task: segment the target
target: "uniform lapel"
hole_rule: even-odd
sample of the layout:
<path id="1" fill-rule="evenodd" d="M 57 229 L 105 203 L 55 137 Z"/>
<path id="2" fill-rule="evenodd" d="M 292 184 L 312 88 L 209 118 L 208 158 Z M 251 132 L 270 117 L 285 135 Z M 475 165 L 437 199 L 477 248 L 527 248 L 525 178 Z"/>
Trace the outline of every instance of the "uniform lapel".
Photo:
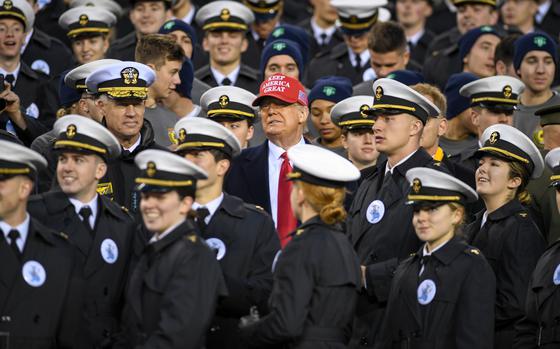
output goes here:
<path id="1" fill-rule="evenodd" d="M 418 281 L 419 267 L 419 262 L 418 258 L 414 258 L 407 267 L 402 277 L 403 282 L 401 287 L 398 291 L 398 297 L 402 297 L 406 306 L 409 310 L 413 317 L 418 327 L 421 328 L 420 307 L 417 296 Z"/>
<path id="2" fill-rule="evenodd" d="M 251 193 L 251 196 L 256 199 L 255 204 L 261 205 L 267 212 L 271 212 L 268 171 L 268 141 L 265 141 L 255 152 L 254 156 L 247 158 L 247 162 L 242 166 L 245 176 L 248 180 L 248 189 Z"/>
<path id="3" fill-rule="evenodd" d="M 4 310 L 7 303 L 6 303 L 14 285 L 14 279 L 21 274 L 21 264 L 11 250 L 4 236 L 0 236 L 0 262 L 1 266 L 0 273 L 0 309 Z"/>

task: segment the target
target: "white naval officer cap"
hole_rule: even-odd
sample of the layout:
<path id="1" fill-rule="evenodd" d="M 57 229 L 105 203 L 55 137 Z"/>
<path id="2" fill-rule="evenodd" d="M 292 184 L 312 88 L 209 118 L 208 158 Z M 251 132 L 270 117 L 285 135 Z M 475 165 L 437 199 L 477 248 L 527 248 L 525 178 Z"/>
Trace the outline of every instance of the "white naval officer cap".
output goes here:
<path id="1" fill-rule="evenodd" d="M 122 98 L 134 98 L 147 99 L 148 87 L 155 81 L 155 72 L 149 66 L 133 61 L 122 61 L 114 64 L 104 66 L 99 68 L 89 75 L 86 80 L 86 85 L 89 92 L 94 94 L 99 93 L 107 94 L 110 97 L 115 99 Z"/>
<path id="2" fill-rule="evenodd" d="M 100 7 L 105 9 L 109 11 L 117 17 L 119 17 L 123 14 L 123 10 L 119 3 L 115 1 L 111 0 L 72 0 L 70 3 L 70 8 L 78 7 L 82 6 L 93 7 Z"/>
<path id="3" fill-rule="evenodd" d="M 545 161 L 549 168 L 552 170 L 553 174 L 550 178 L 551 184 L 549 185 L 555 187 L 560 190 L 560 147 L 550 150 L 545 157 Z"/>
<path id="4" fill-rule="evenodd" d="M 113 13 L 102 7 L 81 6 L 72 8 L 64 12 L 60 17 L 58 23 L 63 29 L 67 31 L 67 35 L 71 40 L 81 36 L 90 35 L 108 34 L 111 28 L 115 25 L 117 18 Z"/>
<path id="5" fill-rule="evenodd" d="M 516 161 L 522 164 L 528 171 L 530 178 L 536 178 L 540 177 L 544 169 L 544 161 L 536 145 L 522 132 L 511 126 L 503 124 L 498 124 L 488 127 L 483 133 L 481 139 L 483 145 L 474 155 L 481 157 L 488 154 L 510 161 Z"/>
<path id="6" fill-rule="evenodd" d="M 5 18 L 10 18 L 18 20 L 23 24 L 26 32 L 29 32 L 33 27 L 35 19 L 35 15 L 33 9 L 27 0 L 0 0 L 0 19 Z"/>
<path id="7" fill-rule="evenodd" d="M 373 100 L 371 96 L 353 96 L 343 100 L 334 105 L 330 113 L 331 121 L 340 128 L 344 128 L 350 131 L 358 129 L 372 129 L 375 122 L 373 115 L 367 113 L 373 104 Z"/>
<path id="8" fill-rule="evenodd" d="M 516 78 L 509 76 L 498 75 L 479 79 L 471 82 L 463 86 L 459 91 L 461 95 L 471 99 L 471 106 L 481 106 L 485 108 L 499 108 L 513 110 L 518 103 L 518 97 L 525 87 L 522 81 Z"/>
<path id="9" fill-rule="evenodd" d="M 208 175 L 203 169 L 183 157 L 166 150 L 148 149 L 139 153 L 134 159 L 136 166 L 142 171 L 135 180 L 137 185 L 136 189 L 140 191 L 147 192 L 153 191 L 158 192 L 164 192 L 179 189 L 186 189 L 190 190 L 193 196 L 196 189 L 196 181 L 200 179 L 207 179 Z"/>
<path id="10" fill-rule="evenodd" d="M 366 113 L 371 113 L 375 115 L 384 114 L 395 114 L 406 113 L 414 116 L 421 120 L 424 125 L 429 117 L 436 117 L 441 114 L 440 110 L 426 97 L 421 94 L 410 87 L 395 80 L 386 78 L 377 79 L 373 84 L 374 100 L 372 108 Z"/>
<path id="11" fill-rule="evenodd" d="M 211 2 L 200 8 L 197 13 L 195 19 L 198 25 L 204 30 L 211 30 L 246 31 L 251 23 L 254 22 L 255 18 L 251 10 L 246 6 L 240 3 L 233 1 L 221 0 Z"/>
<path id="12" fill-rule="evenodd" d="M 98 155 L 107 162 L 118 157 L 121 152 L 121 148 L 120 144 L 114 135 L 106 128 L 101 124 L 93 120 L 83 116 L 74 114 L 70 114 L 62 117 L 56 121 L 53 127 L 53 131 L 57 138 L 54 143 L 53 149 L 56 151 L 66 151 Z"/>
<path id="13" fill-rule="evenodd" d="M 416 167 L 407 171 L 406 178 L 410 185 L 410 191 L 408 195 L 408 200 L 407 204 L 434 203 L 441 203 L 454 202 L 464 204 L 474 202 L 478 199 L 478 195 L 475 190 L 460 180 L 444 172 L 429 168 L 421 167 Z"/>
<path id="14" fill-rule="evenodd" d="M 0 140 L 0 149 L 3 149 L 0 153 L 0 179 L 7 179 L 17 175 L 24 175 L 30 177 L 33 181 L 37 173 L 47 167 L 47 162 L 45 158 L 37 152 L 15 142 L 4 140 Z"/>
<path id="15" fill-rule="evenodd" d="M 360 171 L 348 160 L 327 149 L 318 146 L 307 144 L 300 144 L 287 149 L 288 157 L 293 164 L 293 169 L 287 176 L 289 180 L 296 181 L 303 181 L 312 184 L 329 187 L 344 187 L 347 182 L 351 182 L 360 178 Z"/>
<path id="16" fill-rule="evenodd" d="M 247 119 L 252 123 L 256 117 L 257 113 L 256 109 L 251 105 L 256 98 L 256 95 L 242 88 L 231 86 L 218 86 L 208 90 L 200 97 L 200 106 L 208 118 L 220 120 L 240 120 Z"/>
<path id="17" fill-rule="evenodd" d="M 85 91 L 87 87 L 85 82 L 87 77 L 96 70 L 102 67 L 121 62 L 120 60 L 112 59 L 100 59 L 79 66 L 73 69 L 66 74 L 64 78 L 64 82 L 66 86 L 78 90 Z"/>
<path id="18" fill-rule="evenodd" d="M 178 144 L 175 152 L 183 154 L 190 151 L 215 149 L 221 151 L 231 158 L 233 158 L 241 152 L 241 146 L 236 136 L 228 129 L 222 125 L 214 121 L 200 117 L 189 117 L 180 119 L 175 125 L 174 131 Z"/>
<path id="19" fill-rule="evenodd" d="M 338 14 L 341 29 L 347 34 L 354 35 L 367 32 L 377 21 L 384 22 L 390 20 L 391 16 L 390 11 L 382 7 L 388 5 L 388 0 L 370 0 L 366 1 L 362 0 L 331 0 L 330 3 L 336 10 Z"/>

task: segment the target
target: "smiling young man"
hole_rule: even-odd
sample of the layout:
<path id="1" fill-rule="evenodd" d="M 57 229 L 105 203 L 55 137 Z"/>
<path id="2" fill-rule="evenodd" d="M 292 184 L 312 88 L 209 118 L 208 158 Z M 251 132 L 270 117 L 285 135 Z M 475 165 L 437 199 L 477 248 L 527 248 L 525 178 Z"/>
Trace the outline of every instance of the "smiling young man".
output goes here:
<path id="1" fill-rule="evenodd" d="M 258 91 L 260 79 L 257 71 L 242 63 L 241 55 L 248 49 L 248 42 L 245 35 L 249 26 L 254 20 L 253 13 L 245 5 L 232 1 L 216 1 L 203 6 L 196 15 L 196 22 L 204 29 L 203 48 L 209 55 L 209 63 L 196 71 L 195 76 L 203 82 L 213 87 L 218 86 L 235 86 L 243 88 L 253 93 Z"/>
<path id="2" fill-rule="evenodd" d="M 191 221 L 187 217 L 192 207 L 198 180 L 206 179 L 207 175 L 204 170 L 178 155 L 166 151 L 149 149 L 142 152 L 134 159 L 140 171 L 135 181 L 141 196 L 140 209 L 144 226 L 137 232 L 135 244 L 139 247 L 132 259 L 122 320 L 123 331 L 118 343 L 113 348 L 123 349 L 144 347 L 149 348 L 201 348 L 205 346 L 205 337 L 215 312 L 219 297 L 227 295 L 224 279 L 214 253 L 197 233 Z"/>
<path id="3" fill-rule="evenodd" d="M 109 11 L 101 7 L 82 6 L 73 8 L 63 13 L 59 20 L 59 25 L 67 31 L 67 36 L 70 38 L 74 57 L 79 64 L 83 64 L 104 58 L 109 46 L 109 37 L 111 29 L 115 24 L 118 19 Z"/>
<path id="4" fill-rule="evenodd" d="M 514 126 L 532 139 L 539 146 L 543 146 L 542 131 L 539 124 L 540 118 L 535 112 L 540 109 L 555 105 L 560 104 L 560 95 L 551 89 L 556 72 L 558 61 L 558 47 L 554 40 L 549 36 L 543 33 L 533 33 L 525 35 L 516 41 L 514 52 L 514 67 L 518 76 L 526 86 L 520 97 L 519 109 L 514 112 L 513 121 Z"/>
<path id="5" fill-rule="evenodd" d="M 229 294 L 219 305 L 207 338 L 206 347 L 210 349 L 235 348 L 241 347 L 238 329 L 239 315 L 246 315 L 251 306 L 257 306 L 260 312 L 266 311 L 268 298 L 272 287 L 272 271 L 273 261 L 280 247 L 272 218 L 261 208 L 245 203 L 241 199 L 223 192 L 224 178 L 229 169 L 232 159 L 240 153 L 241 149 L 235 135 L 223 126 L 215 122 L 202 118 L 186 118 L 179 121 L 174 128 L 179 140 L 176 152 L 208 172 L 208 179 L 197 181 L 196 199 L 192 207 L 197 213 L 196 221 L 201 235 L 216 253 L 216 257 L 223 271 Z"/>
<path id="6" fill-rule="evenodd" d="M 141 63 L 123 61 L 102 67 L 91 73 L 85 81 L 88 91 L 98 96 L 95 103 L 102 117 L 102 122 L 117 139 L 122 147 L 121 155 L 114 161 L 110 163 L 107 173 L 100 181 L 99 188 L 99 193 L 110 197 L 127 208 L 133 213 L 137 213 L 139 209 L 139 195 L 134 189 L 134 178 L 139 171 L 133 163 L 134 156 L 141 151 L 147 149 L 163 149 L 154 140 L 154 133 L 148 120 L 144 120 L 145 102 L 148 96 L 148 89 L 155 80 L 155 72 L 149 67 Z"/>
<path id="7" fill-rule="evenodd" d="M 144 35 L 157 33 L 164 22 L 172 16 L 170 7 L 173 1 L 169 0 L 130 0 L 132 6 L 129 13 L 129 18 L 133 25 L 135 30 L 124 36 L 114 41 L 107 53 L 107 57 L 127 61 L 133 61 L 135 56 L 135 48 L 140 37 Z"/>
<path id="8" fill-rule="evenodd" d="M 373 83 L 374 97 L 373 106 L 369 109 L 364 107 L 363 114 L 374 114 L 375 122 L 373 126 L 376 149 L 387 157 L 385 161 L 377 162 L 375 170 L 361 182 L 348 213 L 347 230 L 361 263 L 363 288 L 361 293 L 359 306 L 356 313 L 350 348 L 373 347 L 381 325 L 393 273 L 399 261 L 408 256 L 419 248 L 420 244 L 412 225 L 412 208 L 404 205 L 409 187 L 405 174 L 409 168 L 431 166 L 434 162 L 431 156 L 420 147 L 421 135 L 427 119 L 441 114 L 436 106 L 423 96 L 409 87 L 392 79 L 382 78 Z"/>
<path id="9" fill-rule="evenodd" d="M 179 75 L 185 57 L 181 48 L 173 39 L 165 35 L 159 34 L 152 34 L 142 37 L 139 41 L 136 50 L 136 61 L 146 65 L 153 69 L 156 77 L 154 82 L 148 89 L 148 96 L 145 103 L 146 109 L 144 118 L 151 123 L 154 133 L 156 143 L 163 146 L 170 146 L 172 142 L 170 135 L 179 116 L 173 112 L 159 104 L 158 101 L 168 98 L 171 93 L 174 92 L 181 81 Z"/>
<path id="10" fill-rule="evenodd" d="M 53 130 L 57 137 L 53 145 L 53 152 L 58 155 L 56 175 L 60 190 L 54 190 L 33 198 L 29 204 L 29 213 L 53 230 L 66 232 L 68 239 L 76 249 L 77 262 L 84 287 L 79 295 L 80 303 L 75 304 L 80 314 L 80 319 L 73 337 L 74 347 L 93 348 L 112 344 L 115 335 L 119 330 L 119 313 L 122 307 L 122 300 L 135 224 L 126 210 L 108 198 L 98 194 L 98 184 L 107 171 L 109 161 L 116 159 L 120 155 L 121 148 L 116 138 L 100 123 L 79 115 L 67 115 L 56 121 Z"/>

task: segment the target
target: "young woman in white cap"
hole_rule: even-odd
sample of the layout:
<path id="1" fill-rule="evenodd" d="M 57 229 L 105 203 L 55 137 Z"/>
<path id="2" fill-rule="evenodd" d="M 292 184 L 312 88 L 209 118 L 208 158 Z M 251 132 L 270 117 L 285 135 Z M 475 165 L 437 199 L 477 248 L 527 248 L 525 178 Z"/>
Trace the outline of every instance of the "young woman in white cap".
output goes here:
<path id="1" fill-rule="evenodd" d="M 406 177 L 412 186 L 407 201 L 413 208 L 413 225 L 417 236 L 424 243 L 420 250 L 401 263 L 395 272 L 381 333 L 377 339 L 376 348 L 382 349 L 395 348 L 423 348 L 440 349 L 466 348 L 489 349 L 493 347 L 494 304 L 495 296 L 495 279 L 492 269 L 480 251 L 464 242 L 461 235 L 461 228 L 466 216 L 465 209 L 466 204 L 477 200 L 477 193 L 466 184 L 450 175 L 433 169 L 417 167 L 407 171 Z"/>
<path id="2" fill-rule="evenodd" d="M 495 273 L 497 286 L 495 316 L 495 348 L 511 349 L 514 336 L 514 323 L 523 317 L 525 300 L 530 277 L 533 270 L 546 245 L 545 240 L 530 216 L 526 206 L 530 201 L 530 197 L 525 187 L 530 178 L 538 178 L 543 172 L 544 162 L 537 148 L 530 139 L 514 127 L 502 124 L 487 127 L 481 138 L 483 145 L 477 152 L 479 166 L 475 174 L 476 190 L 484 202 L 486 209 L 476 214 L 476 220 L 468 226 L 466 234 L 468 242 L 481 250 L 490 263 Z"/>
<path id="3" fill-rule="evenodd" d="M 513 348 L 560 348 L 560 324 L 557 320 L 560 316 L 560 291 L 560 256 L 560 244 L 557 240 L 548 249 L 539 260 L 532 275 L 525 305 L 525 317 L 516 324 L 516 335 Z M 550 178 L 550 189 L 554 190 L 558 201 L 560 197 L 560 147 L 552 150 L 545 156 L 546 164 L 552 169 L 553 174 Z"/>
<path id="4" fill-rule="evenodd" d="M 359 261 L 348 239 L 338 225 L 347 217 L 343 205 L 346 183 L 357 180 L 360 175 L 359 170 L 347 160 L 326 149 L 311 145 L 298 145 L 288 149 L 288 156 L 295 166 L 288 178 L 292 181 L 291 204 L 295 215 L 302 223 L 294 233 L 292 239 L 278 256 L 273 265 L 273 289 L 269 301 L 270 313 L 258 321 L 252 321 L 248 324 L 242 322 L 243 335 L 249 347 L 269 347 L 276 344 L 287 345 L 291 348 L 345 348 L 350 337 L 352 321 L 359 288 L 361 287 Z"/>

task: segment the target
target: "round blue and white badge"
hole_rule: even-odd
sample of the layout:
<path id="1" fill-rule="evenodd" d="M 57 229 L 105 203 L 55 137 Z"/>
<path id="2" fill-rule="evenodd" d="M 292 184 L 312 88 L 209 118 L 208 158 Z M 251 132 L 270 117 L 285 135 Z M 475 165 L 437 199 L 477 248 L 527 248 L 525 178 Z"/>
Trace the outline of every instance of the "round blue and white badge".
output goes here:
<path id="1" fill-rule="evenodd" d="M 423 281 L 422 281 L 418 287 L 417 292 L 417 296 L 418 302 L 422 305 L 426 305 L 430 303 L 434 298 L 437 290 L 434 281 L 430 280 L 431 279 L 427 279 Z"/>
<path id="2" fill-rule="evenodd" d="M 277 262 L 281 254 L 282 250 L 278 250 L 273 260 L 272 267 L 271 269 L 273 273 L 274 273 Z"/>
<path id="3" fill-rule="evenodd" d="M 47 75 L 50 75 L 50 68 L 49 64 L 45 61 L 40 59 L 36 60 L 31 64 L 31 69 L 37 71 L 41 72 Z"/>
<path id="4" fill-rule="evenodd" d="M 24 279 L 30 286 L 34 287 L 38 287 L 42 286 L 45 282 L 47 277 L 46 272 L 43 266 L 39 262 L 32 260 L 25 262 L 22 268 L 22 274 Z"/>
<path id="5" fill-rule="evenodd" d="M 366 214 L 366 219 L 367 219 L 369 223 L 374 224 L 378 223 L 383 217 L 385 212 L 385 208 L 384 203 L 380 200 L 373 200 L 375 201 L 371 202 L 367 209 Z"/>
<path id="6" fill-rule="evenodd" d="M 560 263 L 556 268 L 553 275 L 553 282 L 555 285 L 559 285 L 560 283 Z"/>
<path id="7" fill-rule="evenodd" d="M 115 263 L 117 261 L 119 252 L 117 244 L 111 239 L 108 238 L 103 240 L 100 247 L 100 252 L 103 259 L 106 263 L 111 264 Z"/>
<path id="8" fill-rule="evenodd" d="M 220 239 L 216 238 L 210 238 L 206 240 L 207 245 L 216 253 L 216 260 L 220 260 L 225 256 L 226 252 L 226 247 L 224 243 Z"/>

